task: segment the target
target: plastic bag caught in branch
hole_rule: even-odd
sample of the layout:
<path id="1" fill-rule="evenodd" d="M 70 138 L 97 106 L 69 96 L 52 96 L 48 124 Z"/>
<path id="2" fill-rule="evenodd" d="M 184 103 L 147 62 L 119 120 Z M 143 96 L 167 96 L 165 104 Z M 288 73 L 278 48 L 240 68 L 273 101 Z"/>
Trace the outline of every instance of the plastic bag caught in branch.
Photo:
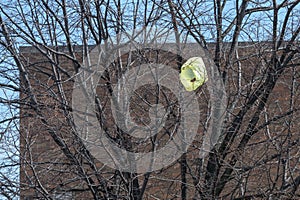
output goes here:
<path id="1" fill-rule="evenodd" d="M 180 78 L 181 82 L 187 91 L 191 91 L 195 90 L 202 85 L 208 80 L 207 72 L 203 61 L 201 57 L 193 57 L 189 59 L 182 65 L 181 69 Z"/>

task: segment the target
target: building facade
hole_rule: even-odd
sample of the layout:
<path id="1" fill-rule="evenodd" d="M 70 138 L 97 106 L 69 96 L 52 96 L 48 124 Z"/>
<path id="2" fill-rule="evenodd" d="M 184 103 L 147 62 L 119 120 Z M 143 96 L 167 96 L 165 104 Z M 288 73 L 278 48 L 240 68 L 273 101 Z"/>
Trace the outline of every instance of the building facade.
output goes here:
<path id="1" fill-rule="evenodd" d="M 283 73 L 277 70 L 276 84 L 267 86 L 258 92 L 267 81 L 272 58 L 269 43 L 241 43 L 233 61 L 228 61 L 225 57 L 229 47 L 224 46 L 224 59 L 219 62 L 219 69 L 226 78 L 225 85 L 227 93 L 227 111 L 223 129 L 229 129 L 234 126 L 233 120 L 244 110 L 248 112 L 239 123 L 240 131 L 230 140 L 228 134 L 219 140 L 228 140 L 228 147 L 219 147 L 227 154 L 215 154 L 222 157 L 216 165 L 221 169 L 215 169 L 219 174 L 209 173 L 211 160 L 199 158 L 199 151 L 211 119 L 209 86 L 205 85 L 196 91 L 201 113 L 197 134 L 187 152 L 171 165 L 156 171 L 144 174 L 120 172 L 102 164 L 86 148 L 74 125 L 72 101 L 72 94 L 74 86 L 74 79 L 83 60 L 82 47 L 75 47 L 76 55 L 71 55 L 66 48 L 50 49 L 37 49 L 33 47 L 22 47 L 20 52 L 24 59 L 23 65 L 26 69 L 26 80 L 22 80 L 20 132 L 21 154 L 20 158 L 21 168 L 21 199 L 27 200 L 36 199 L 140 199 L 181 199 L 183 190 L 189 199 L 201 197 L 212 198 L 210 189 L 206 184 L 211 180 L 209 176 L 216 176 L 215 187 L 220 188 L 217 196 L 221 199 L 264 199 L 271 194 L 284 199 L 294 198 L 300 195 L 298 187 L 300 182 L 299 173 L 299 127 L 297 106 L 299 102 L 299 59 L 291 60 Z M 135 96 L 130 97 L 130 115 L 136 124 L 147 127 L 151 123 L 150 110 L 152 106 L 159 103 L 170 110 L 164 128 L 156 135 L 143 140 L 138 140 L 123 132 L 117 126 L 110 106 L 113 89 L 126 70 L 147 64 L 162 64 L 170 66 L 180 74 L 180 66 L 185 59 L 192 56 L 198 44 L 188 44 L 181 49 L 185 57 L 177 53 L 177 46 L 173 44 L 165 44 L 163 48 L 148 48 L 123 54 L 108 67 L 97 83 L 96 109 L 97 117 L 101 126 L 114 142 L 121 147 L 133 152 L 150 151 L 154 148 L 162 148 L 170 139 L 178 124 L 181 112 L 175 95 L 167 88 L 158 88 L 157 85 L 145 84 L 136 90 Z M 262 106 L 259 98 L 251 104 L 249 103 L 255 94 L 267 99 Z M 257 124 L 252 123 L 261 105 L 263 108 L 257 116 Z M 214 44 L 209 44 L 209 50 L 213 52 Z M 215 80 L 210 80 L 209 84 L 213 85 Z M 266 97 L 261 93 L 269 93 Z M 212 155 L 206 156 L 212 160 Z M 224 66 L 231 66 L 225 70 Z M 225 62 L 233 62 L 228 65 Z M 204 56 L 208 56 L 207 51 Z"/>

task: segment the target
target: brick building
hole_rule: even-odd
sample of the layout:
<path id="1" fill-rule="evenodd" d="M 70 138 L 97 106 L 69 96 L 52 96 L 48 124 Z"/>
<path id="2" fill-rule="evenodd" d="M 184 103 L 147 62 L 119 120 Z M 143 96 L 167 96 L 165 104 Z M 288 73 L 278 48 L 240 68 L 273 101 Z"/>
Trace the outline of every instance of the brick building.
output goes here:
<path id="1" fill-rule="evenodd" d="M 182 166 L 180 161 L 176 162 L 162 170 L 153 172 L 149 177 L 123 173 L 124 178 L 114 170 L 104 166 L 85 150 L 73 127 L 71 112 L 72 92 L 75 72 L 78 65 L 82 60 L 82 47 L 75 47 L 77 60 L 71 60 L 67 49 L 60 47 L 55 51 L 62 52 L 58 55 L 50 51 L 43 53 L 32 47 L 22 47 L 20 52 L 24 59 L 24 65 L 27 69 L 30 88 L 25 84 L 21 85 L 23 92 L 20 96 L 22 102 L 20 126 L 21 156 L 21 199 L 83 199 L 110 198 L 103 196 L 94 196 L 98 192 L 103 194 L 117 192 L 115 199 L 126 199 L 126 190 L 134 193 L 134 189 L 126 188 L 115 189 L 117 184 L 125 180 L 132 181 L 131 187 L 138 180 L 142 189 L 143 180 L 148 178 L 143 199 L 180 199 L 180 192 L 182 188 Z M 291 107 L 291 100 L 295 106 L 299 101 L 299 88 L 291 89 L 292 81 L 296 81 L 295 74 L 295 61 L 291 61 L 291 67 L 282 75 L 272 91 L 263 115 L 258 121 L 264 128 L 259 128 L 246 147 L 239 154 L 239 160 L 235 165 L 237 174 L 231 176 L 220 196 L 226 199 L 231 199 L 259 194 L 256 198 L 264 198 L 268 191 L 279 189 L 276 181 L 281 177 L 296 177 L 299 172 L 299 148 L 297 148 L 299 133 L 297 129 L 300 123 L 294 120 L 299 116 L 299 112 L 277 119 L 268 124 L 273 117 L 284 115 Z M 239 47 L 232 69 L 228 69 L 228 82 L 226 86 L 228 93 L 228 102 L 236 107 L 228 108 L 232 113 L 228 120 L 235 116 L 243 105 L 243 101 L 235 102 L 238 95 L 244 101 L 253 92 L 253 88 L 260 84 L 257 80 L 263 81 L 267 66 L 260 66 L 270 60 L 271 54 L 267 55 L 269 44 L 253 44 L 243 43 Z M 198 172 L 199 162 L 199 147 L 209 119 L 209 96 L 207 86 L 202 86 L 197 92 L 203 114 L 200 119 L 198 133 L 187 154 L 186 187 L 189 199 L 193 196 L 195 188 L 203 186 L 197 184 L 196 176 L 192 172 Z M 137 96 L 133 97 L 131 107 L 134 112 L 133 118 L 140 124 L 149 123 L 149 116 L 143 112 L 149 110 L 149 103 L 153 103 L 159 99 L 163 105 L 173 101 L 171 93 L 158 93 L 155 87 L 148 85 L 137 90 Z M 107 83 L 114 84 L 117 80 L 120 62 L 111 66 L 99 84 L 97 92 L 102 110 L 106 118 L 102 124 L 112 135 L 112 140 L 117 141 L 119 136 L 115 129 L 110 110 L 105 107 L 109 99 L 111 88 Z M 124 54 L 121 58 L 121 65 L 133 67 L 143 63 L 166 63 L 178 71 L 178 57 L 175 53 L 150 49 L 134 54 Z M 177 117 L 176 112 L 173 117 L 169 116 L 166 130 L 157 135 L 162 147 L 170 136 L 165 132 L 175 129 Z M 251 119 L 250 112 L 241 125 L 241 130 L 234 143 L 228 157 L 235 154 L 235 150 L 247 129 L 247 119 Z M 152 146 L 151 141 L 147 141 L 132 151 L 149 150 Z M 184 52 L 194 52 L 197 44 L 190 44 L 185 47 Z M 286 175 L 287 166 L 282 162 L 288 162 L 290 170 L 295 170 Z M 176 49 L 175 45 L 169 43 L 168 49 Z M 210 44 L 208 48 L 213 49 L 215 44 Z M 104 187 L 112 191 L 101 191 Z M 225 44 L 224 55 L 228 49 Z M 285 184 L 281 190 L 286 192 Z M 295 93 L 291 98 L 291 90 Z M 228 160 L 224 159 L 224 167 Z M 244 168 L 245 172 L 238 172 Z M 128 142 L 128 137 L 123 140 Z"/>

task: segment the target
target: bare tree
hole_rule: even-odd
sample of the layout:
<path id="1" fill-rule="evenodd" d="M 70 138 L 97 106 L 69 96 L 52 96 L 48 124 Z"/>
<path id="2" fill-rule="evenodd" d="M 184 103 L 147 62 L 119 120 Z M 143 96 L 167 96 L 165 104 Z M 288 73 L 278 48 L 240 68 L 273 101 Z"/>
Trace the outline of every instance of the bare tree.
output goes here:
<path id="1" fill-rule="evenodd" d="M 300 197 L 299 140 L 299 60 L 300 1 L 212 1 L 138 1 L 98 1 L 73 0 L 49 1 L 14 0 L 14 2 L 0 2 L 0 49 L 2 59 L 0 64 L 1 106 L 1 159 L 0 172 L 1 194 L 4 198 L 13 199 L 21 195 L 22 199 L 40 198 L 45 199 L 270 199 L 296 199 Z M 182 54 L 193 55 L 198 47 L 207 64 L 215 66 L 227 96 L 225 115 L 220 122 L 221 137 L 205 157 L 200 155 L 204 138 L 216 116 L 211 110 L 210 85 L 217 81 L 210 79 L 208 84 L 201 87 L 194 92 L 201 109 L 197 135 L 189 146 L 188 151 L 173 163 L 160 169 L 141 173 L 110 168 L 99 161 L 82 137 L 74 119 L 74 112 L 79 110 L 71 105 L 75 98 L 72 94 L 77 78 L 88 71 L 81 71 L 95 62 L 92 52 L 103 52 L 97 56 L 110 62 L 97 81 L 97 92 L 91 102 L 95 107 L 98 124 L 113 143 L 129 152 L 150 152 L 158 150 L 171 141 L 182 122 L 179 101 L 168 88 L 154 84 L 145 84 L 134 91 L 134 95 L 126 99 L 122 95 L 123 87 L 127 80 L 123 77 L 130 70 L 143 70 L 142 66 L 166 65 L 180 73 L 180 67 L 186 59 Z M 110 103 L 114 101 L 113 97 L 128 103 L 133 121 L 151 132 L 151 109 L 161 109 L 152 105 L 162 105 L 167 111 L 164 128 L 157 134 L 137 139 L 115 122 L 127 124 L 128 118 L 121 115 L 120 119 L 115 119 Z"/>
<path id="2" fill-rule="evenodd" d="M 189 13 L 190 10 L 200 11 L 198 2 L 188 3 L 181 2 L 177 4 L 178 23 L 187 28 L 189 33 L 201 43 L 207 44 L 205 31 L 211 31 L 212 39 L 216 42 L 214 50 L 214 59 L 226 85 L 226 91 L 229 98 L 226 125 L 222 134 L 223 138 L 210 154 L 207 163 L 197 175 L 198 196 L 204 199 L 215 199 L 221 196 L 232 199 L 255 198 L 295 198 L 299 183 L 299 171 L 296 172 L 300 164 L 293 158 L 299 157 L 296 149 L 294 156 L 290 155 L 291 149 L 295 149 L 298 144 L 297 124 L 294 117 L 297 116 L 298 110 L 295 93 L 295 81 L 298 76 L 297 67 L 299 63 L 299 21 L 295 23 L 294 17 L 299 7 L 299 1 L 263 2 L 236 1 L 236 4 L 224 1 L 216 1 L 206 4 L 213 11 L 205 14 L 195 12 Z M 214 23 L 210 24 L 204 19 L 211 19 Z M 260 174 L 259 178 L 252 178 Z M 258 185 L 252 189 L 253 184 Z M 202 179 L 202 184 L 198 183 Z"/>

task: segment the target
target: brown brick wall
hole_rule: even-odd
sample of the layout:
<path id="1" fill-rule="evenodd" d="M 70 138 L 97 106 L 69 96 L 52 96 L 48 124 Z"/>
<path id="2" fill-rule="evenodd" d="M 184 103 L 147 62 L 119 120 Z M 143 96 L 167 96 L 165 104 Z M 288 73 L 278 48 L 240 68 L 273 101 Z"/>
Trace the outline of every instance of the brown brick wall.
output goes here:
<path id="1" fill-rule="evenodd" d="M 49 133 L 48 128 L 56 130 L 60 137 L 68 143 L 72 152 L 76 155 L 77 144 L 61 109 L 61 105 L 57 96 L 57 90 L 56 83 L 50 78 L 53 74 L 51 67 L 45 56 L 37 52 L 27 52 L 23 50 L 24 62 L 29 74 L 33 90 L 42 109 L 42 114 L 50 127 L 44 125 L 31 107 L 23 106 L 21 110 L 22 114 L 20 131 L 21 139 L 21 182 L 22 186 L 21 199 L 26 199 L 25 197 L 35 197 L 41 195 L 35 193 L 34 185 L 40 184 L 34 178 L 33 170 L 39 178 L 40 183 L 49 191 L 56 190 L 59 184 L 65 190 L 73 188 L 73 199 L 87 199 L 92 198 L 90 193 L 83 190 L 88 190 L 84 180 L 78 179 L 77 170 L 61 152 Z M 242 157 L 236 167 L 251 166 L 262 160 L 267 159 L 267 155 L 277 154 L 276 143 L 283 148 L 287 148 L 286 135 L 292 133 L 288 138 L 291 141 L 297 140 L 299 136 L 298 129 L 299 125 L 296 121 L 292 130 L 287 130 L 283 120 L 279 120 L 276 125 L 260 131 L 252 138 L 250 144 L 240 153 Z M 159 199 L 180 199 L 180 167 L 178 161 L 164 170 L 154 172 L 149 181 L 144 199 L 151 199 L 155 197 Z M 261 53 L 266 51 L 252 47 L 242 47 L 239 52 L 241 61 L 233 64 L 234 70 L 240 65 L 242 70 L 242 84 L 245 85 L 255 78 L 264 73 L 261 59 L 268 57 L 267 55 L 262 56 Z M 249 195 L 259 188 L 263 191 L 272 184 L 273 172 L 278 175 L 278 166 L 275 160 L 275 163 L 269 162 L 254 169 L 243 175 L 247 181 L 247 191 Z M 287 110 L 288 105 L 290 81 L 291 70 L 287 70 L 275 87 L 267 106 L 268 115 L 274 116 L 281 113 L 279 107 L 283 110 Z M 203 115 L 201 119 L 197 137 L 187 154 L 188 162 L 193 170 L 195 169 L 198 161 L 198 148 L 201 143 L 207 116 L 207 110 L 209 103 L 209 95 L 205 85 L 197 93 Z M 144 111 L 150 107 L 139 99 L 139 95 L 149 102 L 156 101 L 156 96 L 149 95 L 157 90 L 149 86 L 141 89 L 139 94 L 132 98 L 133 103 L 131 107 L 138 123 L 146 123 L 149 118 Z M 147 62 L 155 61 L 167 63 L 177 69 L 176 56 L 173 54 L 152 52 L 143 52 Z M 105 84 L 107 80 L 113 84 L 116 79 L 116 72 L 114 66 L 110 69 L 110 80 L 102 79 L 98 88 L 97 93 L 103 106 L 108 102 L 109 90 Z M 236 73 L 231 72 L 228 76 L 230 77 L 227 86 L 229 102 L 233 100 L 238 91 Z M 73 84 L 72 78 L 63 75 L 62 77 L 65 94 L 70 103 Z M 64 57 L 58 57 L 59 66 L 71 74 L 74 74 L 72 62 Z M 238 177 L 231 180 L 224 190 L 224 195 L 232 192 L 233 187 L 240 184 Z M 188 193 L 193 194 L 194 189 L 192 177 L 188 174 Z M 105 125 L 110 132 L 114 133 L 115 129 L 111 120 L 106 120 Z M 142 144 L 137 150 L 151 150 L 151 141 Z M 110 177 L 115 171 L 107 168 L 103 171 L 105 177 Z M 163 131 L 158 136 L 162 142 L 169 139 Z M 248 115 L 242 127 L 241 135 L 246 129 L 246 124 L 252 115 Z M 31 101 L 27 94 L 21 94 L 21 99 L 25 102 Z M 109 108 L 103 112 L 109 119 L 112 117 Z M 291 169 L 298 163 L 295 156 L 295 161 L 290 163 Z M 172 123 L 175 119 L 170 118 L 169 128 L 172 128 Z M 127 54 L 121 59 L 127 64 Z M 166 101 L 172 99 L 172 95 L 168 93 Z M 239 100 L 237 107 L 242 106 L 244 102 Z M 264 123 L 265 118 L 261 117 L 260 124 Z M 239 109 L 234 109 L 232 115 L 236 114 Z M 163 93 L 159 98 L 164 103 Z M 255 85 L 248 85 L 250 91 Z M 242 95 L 248 96 L 247 89 Z M 295 105 L 299 104 L 297 97 Z M 296 155 L 298 152 L 290 152 Z M 93 177 L 92 171 L 89 176 Z M 99 168 L 102 163 L 98 163 Z M 249 58 L 250 51 L 252 56 Z"/>

